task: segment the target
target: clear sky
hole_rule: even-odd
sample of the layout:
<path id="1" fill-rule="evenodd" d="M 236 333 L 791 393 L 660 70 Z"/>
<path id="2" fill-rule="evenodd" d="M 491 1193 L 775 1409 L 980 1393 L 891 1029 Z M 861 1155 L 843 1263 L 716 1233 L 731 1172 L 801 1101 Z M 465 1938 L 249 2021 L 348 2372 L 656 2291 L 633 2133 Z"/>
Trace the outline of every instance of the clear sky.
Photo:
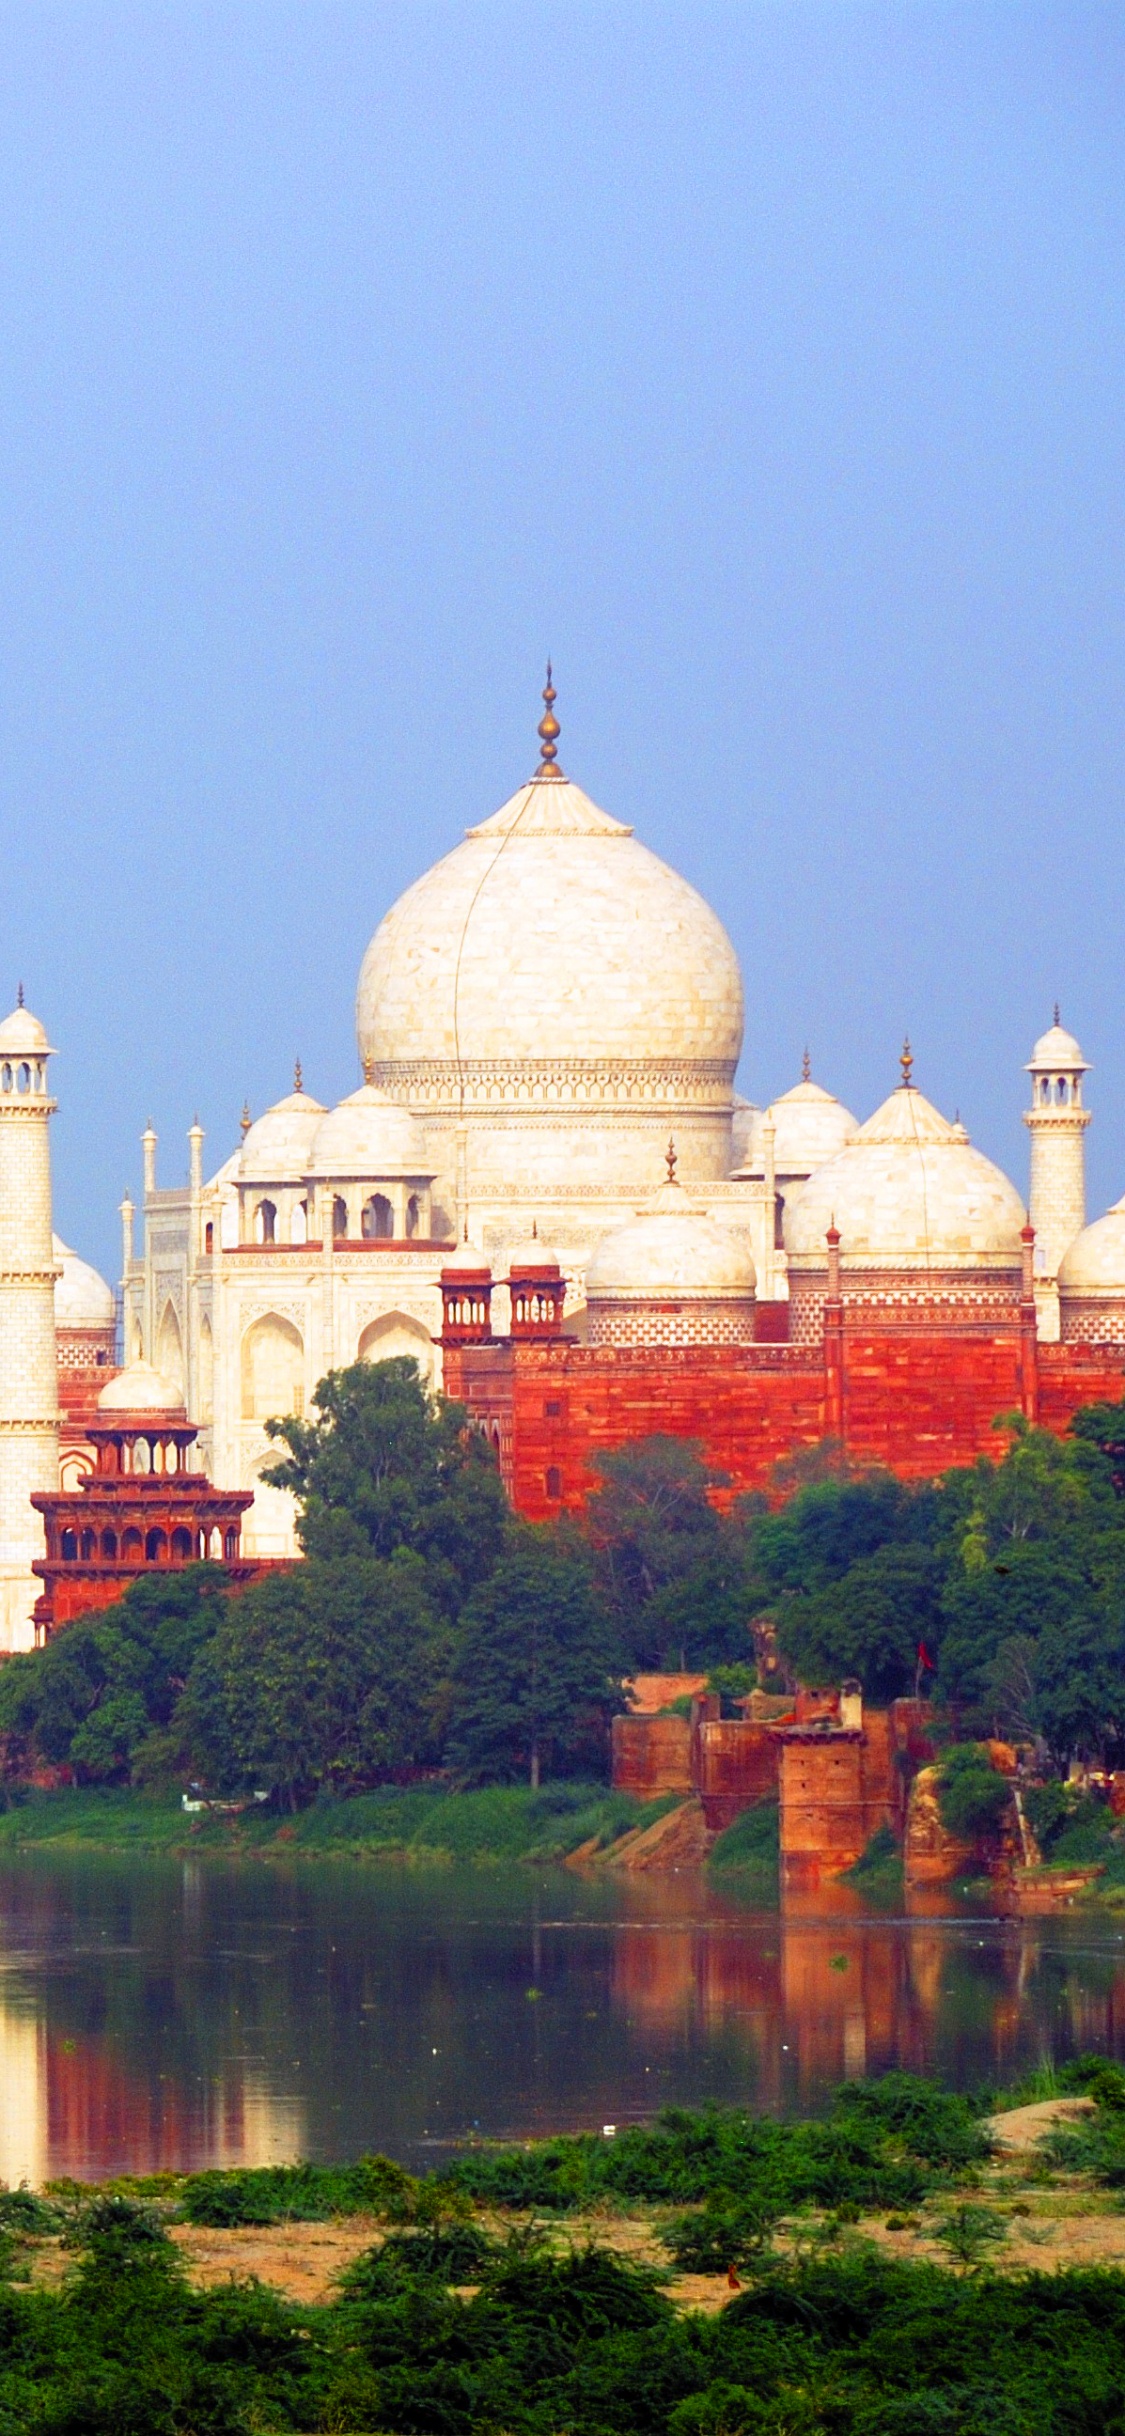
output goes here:
<path id="1" fill-rule="evenodd" d="M 1122 789 L 1125 557 L 1122 519 L 1125 17 L 1120 7 L 1015 5 L 492 5 L 50 6 L 0 12 L 0 961 L 57 1041 L 56 1200 L 59 1229 L 117 1277 L 119 1196 L 140 1183 L 139 1133 L 151 1113 L 165 1183 L 186 1173 L 185 1130 L 198 1110 L 212 1167 L 234 1146 L 244 1095 L 257 1113 L 289 1087 L 295 1054 L 322 1100 L 355 1087 L 352 993 L 365 940 L 399 890 L 530 773 L 544 653 L 555 658 L 564 767 L 709 895 L 741 953 L 748 1006 L 741 1088 L 761 1101 L 794 1081 L 807 1040 L 815 1073 L 864 1116 L 891 1087 L 908 1027 L 918 1082 L 1026 1187 L 1023 1062 L 1057 995 L 1092 1061 L 1091 1206 L 1125 1192 Z"/>

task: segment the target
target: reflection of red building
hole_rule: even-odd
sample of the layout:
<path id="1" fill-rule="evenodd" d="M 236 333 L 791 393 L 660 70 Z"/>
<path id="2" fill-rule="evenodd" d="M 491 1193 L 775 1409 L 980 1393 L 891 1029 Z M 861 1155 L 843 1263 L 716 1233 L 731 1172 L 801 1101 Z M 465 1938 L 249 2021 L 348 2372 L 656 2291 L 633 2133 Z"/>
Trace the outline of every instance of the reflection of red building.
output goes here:
<path id="1" fill-rule="evenodd" d="M 252 1491 L 218 1490 L 202 1473 L 188 1470 L 189 1451 L 197 1435 L 169 1384 L 141 1362 L 109 1381 L 84 1432 L 94 1452 L 94 1467 L 73 1490 L 34 1493 L 32 1502 L 43 1515 L 48 1553 L 33 1565 L 45 1587 L 34 1612 L 38 1639 L 81 1614 L 110 1604 L 147 1569 L 183 1566 L 203 1560 L 219 1560 L 235 1580 L 250 1580 L 260 1567 L 239 1556 L 242 1517 L 252 1502 Z"/>

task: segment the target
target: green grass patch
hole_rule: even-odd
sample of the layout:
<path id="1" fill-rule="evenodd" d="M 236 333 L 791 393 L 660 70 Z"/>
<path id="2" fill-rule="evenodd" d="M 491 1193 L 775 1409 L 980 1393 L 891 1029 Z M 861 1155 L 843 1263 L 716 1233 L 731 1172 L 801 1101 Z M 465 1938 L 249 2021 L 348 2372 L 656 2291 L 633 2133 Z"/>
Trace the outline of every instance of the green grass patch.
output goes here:
<path id="1" fill-rule="evenodd" d="M 872 1899 L 886 1901 L 900 1898 L 903 1891 L 903 1853 L 891 1829 L 884 1824 L 874 1832 L 859 1860 L 844 1875 L 845 1881 L 857 1887 Z"/>
<path id="2" fill-rule="evenodd" d="M 297 1854 L 474 1862 L 556 1862 L 593 1836 L 605 1843 L 660 1816 L 674 1797 L 646 1804 L 596 1785 L 562 1781 L 538 1788 L 507 1786 L 460 1792 L 441 1786 L 390 1787 L 344 1799 L 320 1801 L 292 1817 L 255 1804 L 238 1813 L 185 1813 L 179 1797 L 110 1790 L 31 1793 L 0 1814 L 0 1847 L 47 1845 L 129 1851 L 230 1850 L 267 1855 Z"/>
<path id="3" fill-rule="evenodd" d="M 717 1837 L 708 1856 L 708 1868 L 719 1872 L 753 1870 L 776 1884 L 779 1861 L 779 1805 L 775 1802 L 762 1802 L 745 1811 Z"/>

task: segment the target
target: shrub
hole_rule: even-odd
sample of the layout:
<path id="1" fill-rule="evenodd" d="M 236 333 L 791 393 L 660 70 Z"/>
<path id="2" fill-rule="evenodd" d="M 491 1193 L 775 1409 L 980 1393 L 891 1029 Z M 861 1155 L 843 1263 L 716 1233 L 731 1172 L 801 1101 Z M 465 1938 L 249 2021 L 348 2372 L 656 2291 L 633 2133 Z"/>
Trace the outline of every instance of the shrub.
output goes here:
<path id="1" fill-rule="evenodd" d="M 994 1833 L 1010 1807 L 1010 1788 L 1007 1780 L 991 1767 L 985 1745 L 970 1744 L 954 1747 L 944 1755 L 939 1780 L 939 1804 L 943 1823 L 950 1833 L 966 1839 Z"/>

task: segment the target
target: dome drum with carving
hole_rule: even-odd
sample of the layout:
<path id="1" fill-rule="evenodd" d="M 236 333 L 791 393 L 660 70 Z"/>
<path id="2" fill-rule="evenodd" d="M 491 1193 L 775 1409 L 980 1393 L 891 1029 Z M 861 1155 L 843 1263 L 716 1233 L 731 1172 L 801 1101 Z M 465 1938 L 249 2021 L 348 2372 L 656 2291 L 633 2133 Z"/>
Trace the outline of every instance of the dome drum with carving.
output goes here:
<path id="1" fill-rule="evenodd" d="M 1078 1234 L 1063 1258 L 1057 1275 L 1062 1341 L 1122 1345 L 1125 1341 L 1125 1198 Z"/>

